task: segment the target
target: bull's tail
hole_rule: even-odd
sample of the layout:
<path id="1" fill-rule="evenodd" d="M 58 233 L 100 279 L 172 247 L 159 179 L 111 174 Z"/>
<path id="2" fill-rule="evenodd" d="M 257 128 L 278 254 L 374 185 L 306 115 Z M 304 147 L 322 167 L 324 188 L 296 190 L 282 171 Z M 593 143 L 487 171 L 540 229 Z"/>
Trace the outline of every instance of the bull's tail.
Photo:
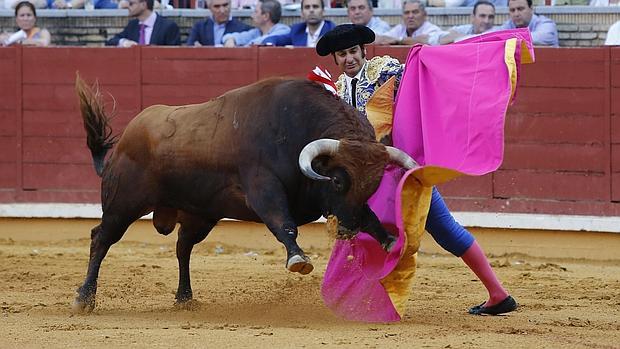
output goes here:
<path id="1" fill-rule="evenodd" d="M 79 98 L 80 108 L 87 137 L 87 145 L 91 152 L 96 172 L 101 177 L 103 172 L 105 157 L 109 149 L 111 149 L 119 137 L 112 134 L 112 129 L 110 125 L 111 117 L 107 116 L 104 109 L 103 99 L 99 90 L 97 81 L 92 87 L 86 84 L 77 73 L 76 75 L 75 89 Z"/>

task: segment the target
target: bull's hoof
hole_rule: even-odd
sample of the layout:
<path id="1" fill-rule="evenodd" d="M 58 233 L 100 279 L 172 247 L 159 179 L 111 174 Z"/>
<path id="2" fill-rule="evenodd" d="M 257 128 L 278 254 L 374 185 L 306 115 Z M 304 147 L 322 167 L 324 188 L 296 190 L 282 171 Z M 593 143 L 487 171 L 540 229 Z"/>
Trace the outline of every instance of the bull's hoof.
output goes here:
<path id="1" fill-rule="evenodd" d="M 88 299 L 90 300 L 85 300 L 78 296 L 74 301 L 72 305 L 72 312 L 75 314 L 88 314 L 92 312 L 94 310 L 95 306 L 95 302 L 94 298 Z"/>
<path id="2" fill-rule="evenodd" d="M 196 311 L 201 309 L 202 305 L 203 304 L 199 301 L 194 299 L 188 299 L 190 300 L 183 301 L 179 301 L 177 300 L 174 305 L 175 309 L 181 310 L 192 311 Z"/>
<path id="3" fill-rule="evenodd" d="M 308 257 L 299 255 L 294 255 L 288 259 L 287 265 L 287 269 L 292 272 L 297 272 L 303 275 L 309 274 L 314 268 L 310 261 Z"/>

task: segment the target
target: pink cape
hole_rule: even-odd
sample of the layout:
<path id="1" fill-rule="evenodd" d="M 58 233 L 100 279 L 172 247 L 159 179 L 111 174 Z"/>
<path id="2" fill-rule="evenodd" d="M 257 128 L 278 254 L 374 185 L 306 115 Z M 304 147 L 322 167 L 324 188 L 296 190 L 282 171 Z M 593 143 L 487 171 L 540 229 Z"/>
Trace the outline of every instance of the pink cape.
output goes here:
<path id="1" fill-rule="evenodd" d="M 422 167 L 404 173 L 401 169 L 388 167 L 378 189 L 368 203 L 387 229 L 398 233 L 397 244 L 387 254 L 371 236 L 362 232 L 350 240 L 336 240 L 325 274 L 322 289 L 323 302 L 336 314 L 348 320 L 372 322 L 391 322 L 400 320 L 409 291 L 409 284 L 415 271 L 415 256 L 419 243 L 419 233 L 404 230 L 408 219 L 420 222 L 422 231 L 429 206 L 421 205 L 417 213 L 402 214 L 404 200 L 430 201 L 430 187 L 455 176 L 457 172 L 472 175 L 482 175 L 498 169 L 503 159 L 503 129 L 506 110 L 515 95 L 520 63 L 531 63 L 534 59 L 530 33 L 526 28 L 496 32 L 475 37 L 453 45 L 439 46 L 414 46 L 409 53 L 398 93 L 393 120 L 393 144 L 413 157 Z M 425 187 L 427 191 L 412 199 L 402 196 L 406 185 Z M 407 249 L 407 262 L 402 258 Z"/>

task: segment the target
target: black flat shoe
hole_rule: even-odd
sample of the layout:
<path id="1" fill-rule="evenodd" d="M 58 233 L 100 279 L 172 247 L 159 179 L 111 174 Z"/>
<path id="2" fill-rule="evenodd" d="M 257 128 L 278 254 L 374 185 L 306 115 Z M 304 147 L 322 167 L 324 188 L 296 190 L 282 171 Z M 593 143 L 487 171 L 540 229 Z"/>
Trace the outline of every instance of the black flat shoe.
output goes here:
<path id="1" fill-rule="evenodd" d="M 491 315 L 496 315 L 511 312 L 517 309 L 518 305 L 514 298 L 512 296 L 508 296 L 503 300 L 499 303 L 495 305 L 486 307 L 484 305 L 485 303 L 472 307 L 468 310 L 469 314 L 478 315 L 488 314 Z"/>

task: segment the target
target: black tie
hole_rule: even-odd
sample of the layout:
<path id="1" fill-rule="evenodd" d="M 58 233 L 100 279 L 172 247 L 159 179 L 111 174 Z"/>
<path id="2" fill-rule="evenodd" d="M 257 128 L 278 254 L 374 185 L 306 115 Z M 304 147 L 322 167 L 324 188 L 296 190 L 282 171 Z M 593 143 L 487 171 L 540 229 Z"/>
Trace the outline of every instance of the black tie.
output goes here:
<path id="1" fill-rule="evenodd" d="M 351 105 L 357 108 L 356 97 L 356 85 L 358 80 L 357 78 L 353 78 L 351 81 Z"/>

